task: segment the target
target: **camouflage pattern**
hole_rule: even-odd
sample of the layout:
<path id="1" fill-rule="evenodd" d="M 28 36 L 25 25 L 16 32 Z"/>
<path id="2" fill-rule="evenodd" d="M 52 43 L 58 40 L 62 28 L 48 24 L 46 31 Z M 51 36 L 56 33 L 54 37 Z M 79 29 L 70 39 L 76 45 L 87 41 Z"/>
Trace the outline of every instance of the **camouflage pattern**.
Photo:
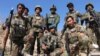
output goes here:
<path id="1" fill-rule="evenodd" d="M 87 33 L 90 38 L 93 44 L 94 42 L 96 45 L 97 41 L 94 30 L 90 27 L 89 28 L 90 24 L 89 26 L 89 21 L 90 21 L 94 20 L 90 18 L 92 17 L 89 12 L 87 12 L 83 14 L 82 19 L 86 21 L 86 27 Z M 100 14 L 96 13 L 99 17 Z"/>
<path id="2" fill-rule="evenodd" d="M 11 27 L 10 33 L 10 37 L 12 44 L 12 49 L 11 53 L 12 51 L 11 56 L 19 56 L 23 54 L 21 52 L 24 46 L 23 47 L 24 43 L 23 38 L 26 34 L 27 26 L 26 28 L 27 23 L 26 19 L 22 16 L 23 17 L 19 17 L 18 14 L 14 14 L 12 18 L 11 24 L 10 28 Z M 7 23 L 9 23 L 9 19 L 8 17 Z M 9 24 L 6 25 L 9 26 Z M 24 32 L 24 33 L 23 34 L 23 32 Z"/>
<path id="3" fill-rule="evenodd" d="M 96 33 L 98 32 L 94 30 L 93 27 L 89 27 L 91 26 L 93 26 L 88 23 L 92 21 L 95 19 L 90 17 L 92 17 L 88 11 L 82 16 L 82 20 L 83 18 L 86 22 L 87 30 L 88 32 L 86 33 L 90 36 L 92 43 L 98 44 L 100 47 L 100 41 L 99 36 L 100 34 Z M 96 15 L 96 17 L 100 18 L 100 13 L 97 12 L 93 10 L 92 13 L 93 11 Z M 98 20 L 98 24 L 99 22 L 100 20 Z M 98 30 L 99 32 L 99 28 L 100 28 L 99 26 Z M 95 30 L 97 28 L 96 26 Z"/>
<path id="4" fill-rule="evenodd" d="M 59 39 L 57 35 L 55 34 L 51 34 L 53 33 L 47 32 L 49 33 L 45 35 L 42 39 L 42 44 L 45 44 L 43 45 L 48 46 L 46 50 L 43 50 L 45 55 L 49 56 L 47 55 L 54 56 L 58 56 L 65 55 L 60 52 L 60 48 L 62 48 L 63 44 Z"/>
<path id="5" fill-rule="evenodd" d="M 47 16 L 49 28 L 51 27 L 55 27 L 56 31 L 57 29 L 57 27 L 60 20 L 60 16 L 57 14 L 50 14 Z"/>
<path id="6" fill-rule="evenodd" d="M 44 30 L 45 25 L 45 21 L 43 17 L 44 16 L 39 15 L 41 16 L 34 15 L 32 19 L 32 23 L 31 21 L 32 25 L 32 29 L 36 32 L 40 32 L 43 28 Z"/>
<path id="7" fill-rule="evenodd" d="M 32 26 L 31 25 L 31 21 L 32 17 L 29 15 L 23 15 L 27 20 L 28 24 L 27 25 L 27 34 L 29 34 L 29 30 L 30 30 Z"/>
<path id="8" fill-rule="evenodd" d="M 78 17 L 79 17 L 83 16 L 77 11 L 71 11 L 73 12 L 69 12 L 68 11 L 67 16 L 71 16 L 74 17 L 74 20 L 77 24 L 79 21 L 78 22 Z"/>
<path id="9" fill-rule="evenodd" d="M 75 26 L 74 27 L 70 29 L 69 27 L 67 28 L 64 34 L 66 35 L 66 34 L 68 35 L 63 39 L 67 38 L 66 37 L 68 37 L 69 41 L 70 52 L 71 56 L 75 56 L 80 54 L 81 53 L 83 52 L 81 51 L 87 50 L 87 45 L 88 47 L 89 41 L 90 41 L 88 37 L 85 33 L 86 33 L 84 27 L 80 25 L 75 24 Z M 84 53 L 87 54 L 87 53 L 88 52 Z"/>
<path id="10" fill-rule="evenodd" d="M 33 55 L 33 52 L 34 52 L 35 41 L 37 40 L 37 53 L 40 54 L 40 35 L 41 35 L 41 33 L 43 33 L 43 30 L 45 25 L 44 23 L 44 18 L 41 15 L 40 16 L 38 16 L 36 14 L 32 17 L 32 19 L 31 19 L 31 26 L 33 27 L 30 29 L 29 34 L 26 36 L 26 38 L 23 39 L 27 40 L 26 42 L 26 48 L 25 48 L 26 49 L 25 52 L 27 52 L 28 54 Z M 28 39 L 28 40 L 27 39 Z"/>

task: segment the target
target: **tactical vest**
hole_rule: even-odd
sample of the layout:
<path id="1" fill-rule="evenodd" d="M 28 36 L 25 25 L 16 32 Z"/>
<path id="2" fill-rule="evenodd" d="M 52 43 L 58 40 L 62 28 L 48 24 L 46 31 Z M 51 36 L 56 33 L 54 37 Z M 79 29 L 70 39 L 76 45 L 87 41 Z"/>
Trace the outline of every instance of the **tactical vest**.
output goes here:
<path id="1" fill-rule="evenodd" d="M 55 23 L 57 19 L 58 15 L 52 15 L 52 14 L 48 16 L 48 24 L 50 25 L 55 24 Z"/>
<path id="2" fill-rule="evenodd" d="M 43 20 L 43 17 L 41 16 L 33 16 L 32 21 L 32 27 L 40 28 L 43 27 L 43 22 L 44 24 Z"/>
<path id="3" fill-rule="evenodd" d="M 78 41 L 78 38 L 77 33 L 75 28 L 74 28 L 70 30 L 68 30 L 68 36 L 70 44 L 73 44 Z"/>
<path id="4" fill-rule="evenodd" d="M 67 28 L 68 37 L 71 44 L 75 43 L 75 42 L 79 41 L 79 40 L 78 36 L 79 38 L 78 32 L 84 32 L 84 28 L 83 28 L 79 25 L 76 24 L 74 28 L 71 29 Z"/>
<path id="5" fill-rule="evenodd" d="M 23 38 L 26 34 L 26 24 L 27 26 L 26 21 L 24 17 L 20 18 L 17 16 L 13 16 L 12 20 L 11 21 L 11 37 L 12 35 L 13 39 L 16 39 L 20 37 Z"/>
<path id="6" fill-rule="evenodd" d="M 73 17 L 75 22 L 79 21 L 78 20 L 78 14 L 77 16 L 78 12 L 77 11 L 73 11 L 71 14 L 70 12 L 66 15 L 68 16 L 72 16 Z"/>
<path id="7" fill-rule="evenodd" d="M 46 37 L 46 41 L 45 39 L 46 45 L 48 46 L 48 50 L 49 48 L 51 52 L 55 50 L 54 49 L 58 47 L 57 44 L 57 36 L 56 35 L 52 35 L 50 32 Z"/>

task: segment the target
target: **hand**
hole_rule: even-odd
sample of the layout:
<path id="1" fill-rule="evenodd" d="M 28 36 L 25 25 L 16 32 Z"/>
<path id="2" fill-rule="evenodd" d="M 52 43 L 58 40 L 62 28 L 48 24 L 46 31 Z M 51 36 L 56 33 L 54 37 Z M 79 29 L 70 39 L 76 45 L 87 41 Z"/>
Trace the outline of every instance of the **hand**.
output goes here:
<path id="1" fill-rule="evenodd" d="M 62 54 L 64 52 L 64 48 L 62 48 L 60 50 Z"/>
<path id="2" fill-rule="evenodd" d="M 30 41 L 34 38 L 33 37 L 32 35 L 28 35 L 24 37 L 24 41 L 27 41 L 25 42 Z"/>
<path id="3" fill-rule="evenodd" d="M 42 49 L 46 50 L 47 48 L 48 47 L 44 44 L 42 44 Z"/>

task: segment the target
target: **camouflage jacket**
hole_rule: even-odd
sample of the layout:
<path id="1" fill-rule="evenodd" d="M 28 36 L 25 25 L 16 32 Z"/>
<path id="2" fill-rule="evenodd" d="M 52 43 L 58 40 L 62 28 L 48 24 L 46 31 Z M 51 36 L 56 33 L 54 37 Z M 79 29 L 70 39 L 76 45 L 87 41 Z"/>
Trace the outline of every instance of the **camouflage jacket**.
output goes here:
<path id="1" fill-rule="evenodd" d="M 28 21 L 29 24 L 28 25 L 29 28 L 31 28 L 31 18 L 33 18 L 29 15 L 23 15 Z"/>
<path id="2" fill-rule="evenodd" d="M 74 17 L 74 21 L 77 22 L 78 22 L 78 17 L 79 17 L 83 16 L 77 11 L 71 11 L 73 12 L 69 12 L 68 11 L 67 16 L 71 16 Z"/>
<path id="3" fill-rule="evenodd" d="M 61 48 L 63 45 L 63 44 L 60 40 L 56 34 L 53 34 L 49 33 L 45 35 L 42 40 L 42 44 L 44 44 L 49 47 L 47 48 L 53 50 L 57 48 Z"/>
<path id="4" fill-rule="evenodd" d="M 87 12 L 83 14 L 81 18 L 83 18 L 81 19 L 86 21 L 86 25 L 89 26 L 89 22 L 94 20 L 95 19 L 90 17 L 92 17 L 90 13 L 88 12 Z M 100 18 L 100 13 L 95 11 L 93 11 L 96 15 L 96 17 Z M 96 20 L 99 22 L 100 20 Z"/>
<path id="5" fill-rule="evenodd" d="M 54 14 L 50 14 L 47 16 L 48 22 L 49 27 L 57 27 L 58 24 L 60 20 L 60 16 L 58 14 L 52 15 Z"/>
<path id="6" fill-rule="evenodd" d="M 45 25 L 45 21 L 43 17 L 44 16 L 39 15 L 41 16 L 37 16 L 36 14 L 32 17 L 31 21 L 31 25 L 33 30 L 37 32 L 42 31 L 40 30 L 44 29 Z"/>
<path id="7" fill-rule="evenodd" d="M 71 28 L 67 28 L 64 34 L 66 35 L 66 34 L 68 35 L 64 37 L 67 37 L 69 40 L 69 44 L 77 44 L 83 40 L 83 41 L 87 40 L 85 41 L 89 41 L 87 34 L 86 36 L 86 31 L 83 26 L 76 24 L 75 23 L 75 27 L 70 29 Z"/>
<path id="8" fill-rule="evenodd" d="M 22 16 L 23 17 L 19 17 L 18 14 L 14 14 L 12 17 L 10 28 L 10 35 L 13 35 L 13 37 L 21 37 L 26 35 L 26 32 L 28 28 L 27 29 L 28 20 Z M 6 22 L 6 26 L 9 26 L 10 21 L 9 16 Z"/>

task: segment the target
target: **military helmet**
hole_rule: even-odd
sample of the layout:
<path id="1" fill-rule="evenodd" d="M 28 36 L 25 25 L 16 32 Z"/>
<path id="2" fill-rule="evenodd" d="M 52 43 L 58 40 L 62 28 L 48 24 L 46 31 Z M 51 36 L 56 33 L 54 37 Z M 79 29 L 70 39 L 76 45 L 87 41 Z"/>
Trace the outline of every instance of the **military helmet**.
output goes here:
<path id="1" fill-rule="evenodd" d="M 42 7 L 40 5 L 36 5 L 35 8 L 35 12 L 38 7 L 42 13 Z"/>
<path id="2" fill-rule="evenodd" d="M 57 10 L 55 5 L 51 5 L 53 6 L 49 9 L 51 10 L 55 10 L 56 11 Z"/>
<path id="3" fill-rule="evenodd" d="M 90 3 L 89 3 L 87 4 L 86 4 L 85 8 L 87 11 L 87 7 L 90 6 L 93 8 L 95 7 Z"/>
<path id="4" fill-rule="evenodd" d="M 74 7 L 73 2 L 72 4 L 71 2 L 67 4 L 67 7 Z"/>

